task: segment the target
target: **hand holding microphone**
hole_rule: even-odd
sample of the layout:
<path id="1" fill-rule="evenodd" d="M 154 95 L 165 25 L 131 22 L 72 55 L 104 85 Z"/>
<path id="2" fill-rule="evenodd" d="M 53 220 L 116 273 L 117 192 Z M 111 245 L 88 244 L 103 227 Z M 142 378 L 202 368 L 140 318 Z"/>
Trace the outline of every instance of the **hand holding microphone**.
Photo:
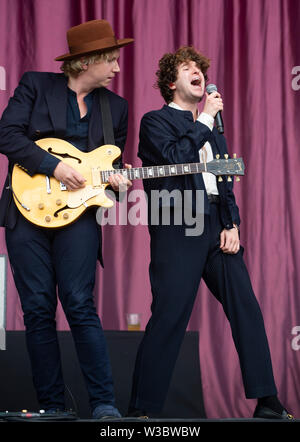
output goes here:
<path id="1" fill-rule="evenodd" d="M 206 88 L 207 93 L 206 96 L 206 102 L 204 106 L 203 112 L 207 113 L 212 116 L 215 120 L 217 129 L 219 133 L 223 134 L 224 132 L 224 126 L 222 117 L 221 112 L 223 109 L 223 104 L 221 96 L 217 89 L 216 85 L 212 84 L 208 84 Z"/>

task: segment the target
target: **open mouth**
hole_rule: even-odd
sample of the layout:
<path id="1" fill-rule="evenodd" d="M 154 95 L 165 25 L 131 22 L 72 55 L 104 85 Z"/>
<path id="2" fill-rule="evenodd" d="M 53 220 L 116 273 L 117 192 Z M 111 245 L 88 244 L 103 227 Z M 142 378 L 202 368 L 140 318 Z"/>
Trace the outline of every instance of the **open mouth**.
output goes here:
<path id="1" fill-rule="evenodd" d="M 201 86 L 201 80 L 200 78 L 196 78 L 192 80 L 191 83 L 193 86 Z"/>

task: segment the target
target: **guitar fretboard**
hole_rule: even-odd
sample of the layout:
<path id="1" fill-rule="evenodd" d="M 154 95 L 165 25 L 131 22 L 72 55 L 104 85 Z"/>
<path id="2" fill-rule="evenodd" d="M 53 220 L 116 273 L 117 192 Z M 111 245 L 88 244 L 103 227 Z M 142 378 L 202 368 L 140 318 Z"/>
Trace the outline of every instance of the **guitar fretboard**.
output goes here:
<path id="1" fill-rule="evenodd" d="M 121 174 L 131 180 L 138 179 L 146 179 L 180 175 L 190 174 L 201 173 L 205 171 L 205 167 L 203 163 L 187 163 L 185 164 L 180 164 L 166 165 L 154 166 L 140 167 L 128 169 L 116 169 L 101 171 L 101 179 L 103 183 L 107 183 L 110 175 L 118 173 Z"/>

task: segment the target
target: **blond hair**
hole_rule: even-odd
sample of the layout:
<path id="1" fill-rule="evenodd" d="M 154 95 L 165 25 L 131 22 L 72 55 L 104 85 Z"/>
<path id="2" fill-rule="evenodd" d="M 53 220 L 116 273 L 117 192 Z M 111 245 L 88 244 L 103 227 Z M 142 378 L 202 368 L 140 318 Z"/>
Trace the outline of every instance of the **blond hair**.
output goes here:
<path id="1" fill-rule="evenodd" d="M 108 51 L 89 55 L 85 55 L 69 60 L 64 61 L 60 68 L 64 73 L 67 76 L 77 77 L 83 70 L 83 65 L 87 65 L 101 62 L 102 61 L 108 61 L 114 52 L 114 51 Z"/>

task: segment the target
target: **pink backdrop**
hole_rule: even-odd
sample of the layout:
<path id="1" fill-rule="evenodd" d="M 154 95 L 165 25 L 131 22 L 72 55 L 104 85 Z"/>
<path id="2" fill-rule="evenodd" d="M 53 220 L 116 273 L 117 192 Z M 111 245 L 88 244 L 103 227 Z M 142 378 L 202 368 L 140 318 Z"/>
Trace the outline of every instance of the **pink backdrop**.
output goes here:
<path id="1" fill-rule="evenodd" d="M 59 64 L 52 59 L 67 51 L 65 35 L 67 28 L 87 20 L 104 18 L 110 21 L 118 37 L 135 37 L 135 44 L 122 49 L 120 61 L 121 73 L 112 86 L 113 90 L 128 99 L 130 109 L 128 138 L 125 161 L 138 166 L 137 151 L 139 123 L 142 116 L 148 110 L 161 107 L 162 101 L 158 92 L 153 87 L 158 60 L 165 52 L 174 50 L 181 45 L 192 44 L 211 58 L 210 81 L 217 84 L 225 103 L 224 118 L 225 132 L 231 151 L 243 156 L 246 166 L 246 175 L 235 188 L 242 218 L 241 239 L 246 248 L 245 257 L 264 316 L 272 354 L 275 376 L 281 400 L 300 418 L 300 304 L 300 250 L 299 246 L 300 202 L 299 182 L 300 144 L 300 58 L 299 33 L 300 1 L 296 0 L 17 0 L 0 0 L 0 112 L 1 114 L 22 73 L 27 70 L 59 71 Z M 100 316 L 105 329 L 126 329 L 125 312 L 141 312 L 143 329 L 149 317 L 151 297 L 148 275 L 149 253 L 149 239 L 146 226 L 105 226 L 104 231 L 105 271 L 99 268 L 95 293 Z M 253 413 L 254 401 L 245 399 L 238 362 L 227 321 L 220 307 L 203 285 L 200 290 L 189 326 L 190 330 L 200 330 L 200 360 L 205 404 L 208 417 L 248 417 Z M 7 294 L 7 330 L 23 329 L 22 313 L 11 274 L 8 269 Z M 6 175 L 7 165 L 6 158 L 0 155 L 0 179 L 2 184 Z M 60 330 L 68 327 L 60 309 L 57 317 Z M 5 254 L 4 230 L 0 228 L 0 254 Z M 134 189 L 141 188 L 141 183 L 135 182 Z"/>

